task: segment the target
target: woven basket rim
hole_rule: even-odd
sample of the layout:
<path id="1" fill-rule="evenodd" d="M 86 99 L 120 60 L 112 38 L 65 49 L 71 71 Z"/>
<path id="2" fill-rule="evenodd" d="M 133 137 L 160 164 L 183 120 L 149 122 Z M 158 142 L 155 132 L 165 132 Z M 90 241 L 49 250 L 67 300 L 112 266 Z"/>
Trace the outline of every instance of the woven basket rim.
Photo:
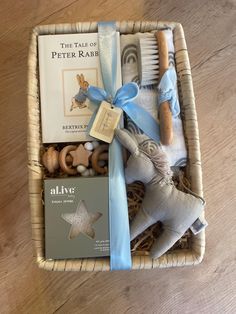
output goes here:
<path id="1" fill-rule="evenodd" d="M 86 32 L 97 32 L 97 22 L 78 22 L 70 24 L 68 23 L 60 24 L 38 25 L 33 28 L 31 38 L 28 60 L 28 141 L 29 191 L 31 210 L 32 232 L 36 253 L 36 260 L 39 267 L 48 270 L 71 270 L 80 271 L 87 270 L 91 271 L 110 270 L 109 258 L 75 259 L 77 260 L 46 260 L 44 257 L 44 237 L 43 206 L 41 200 L 41 192 L 39 188 L 43 178 L 42 168 L 40 162 L 40 148 L 42 144 L 40 141 L 40 120 L 39 97 L 38 74 L 37 41 L 37 36 L 45 34 L 60 34 Z M 193 119 L 184 121 L 186 131 L 193 129 L 194 140 L 188 139 L 188 133 L 186 134 L 189 153 L 189 175 L 194 192 L 202 196 L 202 180 L 200 150 L 198 132 L 198 128 L 190 67 L 185 39 L 183 29 L 181 24 L 177 22 L 155 21 L 122 21 L 116 23 L 118 31 L 122 34 L 151 31 L 166 27 L 170 27 L 173 31 L 174 39 L 174 44 L 176 48 L 176 62 L 178 78 L 179 78 L 183 95 L 183 106 L 190 109 L 190 114 L 184 109 Z M 192 265 L 199 264 L 203 259 L 205 248 L 205 232 L 203 231 L 192 239 L 192 248 L 188 250 L 176 250 L 163 255 L 159 258 L 154 260 L 147 256 L 132 256 L 132 269 L 145 269 Z"/>

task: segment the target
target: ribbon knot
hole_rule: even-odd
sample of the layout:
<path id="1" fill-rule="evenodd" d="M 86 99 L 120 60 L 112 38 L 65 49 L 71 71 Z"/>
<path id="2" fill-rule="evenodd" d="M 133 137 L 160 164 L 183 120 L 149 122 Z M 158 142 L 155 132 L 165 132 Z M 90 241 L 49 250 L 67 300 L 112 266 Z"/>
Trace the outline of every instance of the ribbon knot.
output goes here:
<path id="1" fill-rule="evenodd" d="M 114 104 L 119 107 L 122 108 L 124 107 L 127 102 L 131 102 L 137 97 L 139 92 L 139 88 L 137 84 L 133 82 L 129 82 L 131 83 L 124 84 L 122 87 L 118 89 L 114 98 Z"/>
<path id="2" fill-rule="evenodd" d="M 158 109 L 162 103 L 166 101 L 168 101 L 170 106 L 170 109 L 174 118 L 178 116 L 180 112 L 180 108 L 177 93 L 177 87 L 176 89 L 177 79 L 176 72 L 174 68 L 169 68 L 164 74 L 162 77 L 160 82 L 158 86 Z"/>
<path id="3" fill-rule="evenodd" d="M 118 107 L 123 108 L 128 101 L 130 101 L 134 100 L 137 96 L 139 92 L 139 88 L 137 84 L 133 82 L 132 82 L 125 84 L 120 88 L 117 91 L 114 98 L 112 98 L 112 96 L 107 93 L 107 91 L 101 88 L 93 86 L 89 86 L 88 88 L 87 95 L 90 100 L 96 103 L 104 101 L 104 100 Z"/>

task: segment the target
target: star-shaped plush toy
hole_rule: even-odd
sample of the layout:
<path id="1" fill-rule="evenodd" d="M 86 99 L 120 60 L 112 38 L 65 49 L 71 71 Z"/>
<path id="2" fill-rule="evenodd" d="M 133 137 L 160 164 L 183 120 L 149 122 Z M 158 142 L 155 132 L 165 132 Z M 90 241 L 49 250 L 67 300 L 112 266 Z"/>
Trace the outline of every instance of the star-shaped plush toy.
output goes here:
<path id="1" fill-rule="evenodd" d="M 79 203 L 75 213 L 65 213 L 61 215 L 62 219 L 71 224 L 71 226 L 68 237 L 70 239 L 72 239 L 76 237 L 81 233 L 82 233 L 92 239 L 94 239 L 95 235 L 95 232 L 92 226 L 102 215 L 102 214 L 98 212 L 94 213 L 89 213 L 84 200 L 81 200 Z"/>
<path id="2" fill-rule="evenodd" d="M 86 168 L 89 164 L 89 158 L 92 153 L 91 151 L 86 150 L 82 144 L 80 144 L 75 151 L 70 151 L 70 155 L 71 155 L 73 159 L 73 163 L 72 163 L 74 167 L 80 165 L 84 165 Z"/>

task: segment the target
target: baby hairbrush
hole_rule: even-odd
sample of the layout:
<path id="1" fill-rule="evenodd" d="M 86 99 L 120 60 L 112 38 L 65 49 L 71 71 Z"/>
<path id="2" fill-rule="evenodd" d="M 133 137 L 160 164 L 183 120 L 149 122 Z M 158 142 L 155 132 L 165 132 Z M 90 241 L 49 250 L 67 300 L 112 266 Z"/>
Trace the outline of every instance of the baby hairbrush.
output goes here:
<path id="1" fill-rule="evenodd" d="M 167 42 L 164 31 L 160 30 L 155 33 L 149 33 L 141 35 L 139 39 L 138 55 L 139 63 L 139 74 L 140 78 L 141 86 L 146 86 L 155 84 L 159 83 L 162 77 L 165 72 L 169 67 L 169 63 L 168 48 Z M 166 145 L 172 144 L 173 136 L 172 115 L 169 104 L 167 101 L 160 104 L 159 111 L 160 132 L 161 144 Z"/>
<path id="2" fill-rule="evenodd" d="M 173 137 L 172 112 L 171 114 L 170 106 L 168 101 L 165 101 L 160 104 L 159 113 L 160 129 L 160 133 L 161 141 L 163 145 L 168 145 L 172 143 Z M 165 31 L 159 31 L 156 33 L 157 43 L 158 41 L 159 57 L 159 69 L 160 81 L 165 71 L 169 69 L 168 47 L 164 32 Z"/>

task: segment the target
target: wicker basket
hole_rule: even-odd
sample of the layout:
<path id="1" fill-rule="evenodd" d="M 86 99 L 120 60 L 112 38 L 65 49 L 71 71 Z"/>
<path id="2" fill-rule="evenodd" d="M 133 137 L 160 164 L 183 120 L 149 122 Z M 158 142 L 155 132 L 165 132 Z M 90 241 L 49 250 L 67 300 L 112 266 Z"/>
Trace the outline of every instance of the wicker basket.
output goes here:
<path id="1" fill-rule="evenodd" d="M 42 200 L 42 190 L 43 168 L 40 162 L 40 153 L 42 148 L 40 122 L 39 86 L 38 75 L 38 67 L 37 36 L 43 34 L 54 34 L 96 32 L 98 27 L 96 22 L 64 24 L 41 26 L 34 28 L 29 51 L 28 68 L 28 143 L 29 191 L 31 211 L 32 235 L 36 252 L 36 257 L 39 267 L 47 270 L 70 271 L 101 271 L 110 270 L 109 258 L 103 258 L 64 260 L 46 260 L 44 256 L 44 208 Z M 166 27 L 172 27 L 175 49 L 175 55 L 179 86 L 180 101 L 184 119 L 184 127 L 188 153 L 187 177 L 191 184 L 191 190 L 202 196 L 202 175 L 200 153 L 198 126 L 195 105 L 190 66 L 184 34 L 182 27 L 179 23 L 169 22 L 125 22 L 117 22 L 117 29 L 122 34 L 151 31 Z M 168 252 L 159 258 L 154 260 L 147 256 L 132 256 L 132 269 L 148 269 L 155 268 L 191 265 L 195 265 L 201 262 L 205 251 L 205 234 L 203 230 L 200 234 L 191 237 L 190 249 L 181 249 Z"/>

